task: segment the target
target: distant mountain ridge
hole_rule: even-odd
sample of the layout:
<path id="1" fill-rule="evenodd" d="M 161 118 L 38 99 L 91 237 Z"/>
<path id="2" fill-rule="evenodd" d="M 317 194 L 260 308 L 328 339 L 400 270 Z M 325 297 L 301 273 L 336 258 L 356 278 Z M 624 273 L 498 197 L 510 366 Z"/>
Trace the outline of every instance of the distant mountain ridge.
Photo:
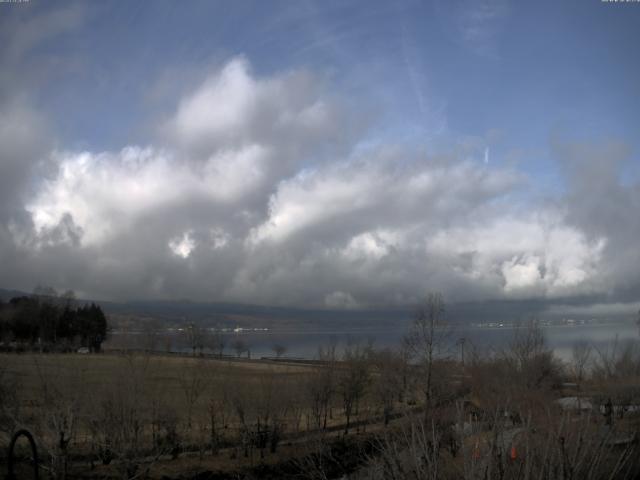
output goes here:
<path id="1" fill-rule="evenodd" d="M 188 323 L 212 325 L 282 328 L 317 328 L 326 329 L 350 327 L 355 329 L 362 328 L 392 327 L 407 328 L 413 316 L 414 309 L 409 306 L 403 308 L 399 307 L 339 310 L 315 308 L 268 306 L 236 303 L 214 302 L 199 302 L 188 300 L 132 300 L 120 302 L 98 301 L 106 314 L 119 317 L 126 316 L 150 319 L 173 325 Z M 535 299 L 533 300 L 495 300 L 472 302 L 451 303 L 446 305 L 446 316 L 449 321 L 460 324 L 498 322 L 513 322 L 532 317 L 547 319 L 557 319 L 566 316 L 560 310 L 549 314 L 548 307 L 552 304 L 548 301 Z M 0 299 L 6 301 L 12 297 L 32 294 L 25 292 L 8 289 L 0 289 Z M 625 314 L 611 314 L 606 318 L 614 320 L 632 318 Z M 591 315 L 579 315 L 574 314 L 573 318 L 591 318 Z M 80 302 L 91 302 L 91 299 L 79 299 Z M 558 300 L 557 304 L 568 304 Z"/>
<path id="2" fill-rule="evenodd" d="M 97 301 L 108 315 L 144 317 L 170 323 L 222 324 L 248 326 L 263 326 L 312 325 L 330 328 L 337 322 L 343 327 L 345 322 L 350 322 L 353 327 L 369 327 L 396 322 L 404 323 L 411 317 L 408 309 L 378 309 L 356 310 L 313 309 L 218 302 L 199 302 L 188 300 L 132 300 L 123 302 Z M 30 293 L 16 290 L 0 289 L 0 299 L 7 301 L 12 297 L 33 295 Z M 95 300 L 78 298 L 79 302 L 87 303 Z"/>
<path id="3" fill-rule="evenodd" d="M 0 299 L 6 302 L 11 298 L 15 297 L 32 295 L 31 294 L 24 292 L 16 290 L 12 290 L 2 289 L 0 287 Z"/>

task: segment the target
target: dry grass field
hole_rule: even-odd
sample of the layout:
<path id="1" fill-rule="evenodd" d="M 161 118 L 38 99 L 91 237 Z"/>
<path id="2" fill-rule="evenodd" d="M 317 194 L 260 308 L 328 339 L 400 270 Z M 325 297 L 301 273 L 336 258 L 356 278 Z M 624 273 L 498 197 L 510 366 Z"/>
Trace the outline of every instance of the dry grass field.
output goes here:
<path id="1" fill-rule="evenodd" d="M 12 381 L 17 384 L 20 401 L 30 403 L 39 399 L 44 382 L 54 382 L 67 394 L 79 389 L 89 392 L 99 390 L 109 384 L 117 384 L 123 380 L 123 376 L 131 376 L 143 371 L 147 385 L 152 391 L 158 390 L 173 398 L 182 397 L 182 384 L 186 373 L 196 368 L 211 388 L 215 388 L 217 382 L 227 377 L 241 379 L 242 383 L 250 383 L 259 382 L 265 374 L 276 375 L 281 378 L 294 378 L 306 374 L 311 367 L 304 365 L 292 365 L 281 362 L 257 361 L 229 359 L 197 358 L 186 356 L 157 356 L 110 354 L 91 355 L 73 354 L 0 354 L 0 368 L 3 372 L 5 381 Z M 179 400 L 175 406 L 181 407 Z"/>
<path id="2" fill-rule="evenodd" d="M 192 423 L 205 421 L 211 399 L 241 395 L 256 397 L 266 394 L 276 396 L 286 393 L 292 397 L 314 366 L 287 365 L 280 362 L 206 359 L 193 357 L 108 354 L 92 355 L 70 354 L 1 354 L 0 361 L 3 383 L 14 392 L 16 407 L 32 411 L 47 407 L 47 396 L 52 395 L 77 403 L 78 409 L 85 415 L 91 415 L 108 392 L 121 391 L 127 396 L 140 395 L 139 401 L 145 406 L 160 402 L 175 410 L 177 417 L 186 416 L 191 404 Z"/>
<path id="3" fill-rule="evenodd" d="M 317 426 L 311 415 L 315 407 L 309 391 L 322 367 L 279 362 L 132 354 L 0 354 L 1 381 L 6 425 L 26 427 L 35 434 L 41 450 L 53 457 L 76 458 L 67 469 L 90 472 L 98 478 L 121 475 L 117 466 L 126 463 L 132 450 L 146 463 L 151 477 L 199 470 L 226 471 L 250 467 L 258 460 L 263 464 L 274 464 L 303 453 Z M 327 406 L 326 430 L 320 434 L 326 439 L 341 433 L 344 418 L 339 397 L 334 396 Z M 371 399 L 363 399 L 354 422 L 376 413 Z M 4 451 L 9 440 L 8 429 L 0 434 L 0 447 Z M 262 443 L 258 438 L 261 432 L 264 436 Z M 60 438 L 67 442 L 62 448 Z"/>
<path id="4" fill-rule="evenodd" d="M 560 478 L 552 472 L 574 469 L 576 478 L 633 478 L 640 470 L 637 454 L 640 414 L 634 406 L 638 404 L 638 375 L 617 361 L 612 375 L 595 372 L 579 384 L 566 382 L 569 373 L 545 351 L 531 354 L 520 364 L 510 356 L 472 359 L 464 367 L 452 361 L 432 361 L 430 407 L 425 409 L 425 368 L 391 352 L 355 347 L 346 356 L 305 364 L 259 360 L 123 353 L 81 354 L 0 354 L 0 452 L 5 452 L 10 433 L 25 427 L 36 437 L 44 471 L 56 478 L 128 479 L 335 478 L 358 471 L 356 479 L 409 478 L 437 478 L 478 480 L 482 478 L 520 478 L 524 468 L 543 478 Z M 577 395 L 594 404 L 589 411 L 562 410 L 556 400 Z M 609 399 L 613 406 L 608 418 L 600 409 Z M 514 446 L 519 454 L 512 459 Z"/>

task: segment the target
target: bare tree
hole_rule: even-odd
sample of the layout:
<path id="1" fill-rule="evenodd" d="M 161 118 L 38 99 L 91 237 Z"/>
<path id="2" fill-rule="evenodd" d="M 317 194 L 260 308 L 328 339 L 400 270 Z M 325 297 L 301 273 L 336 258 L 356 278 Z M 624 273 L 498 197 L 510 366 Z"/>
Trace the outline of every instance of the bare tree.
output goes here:
<path id="1" fill-rule="evenodd" d="M 176 410 L 167 401 L 163 389 L 156 389 L 152 392 L 149 392 L 150 400 L 150 419 L 152 446 L 152 450 L 158 454 L 170 453 L 174 460 L 178 456 L 180 444 L 178 430 L 179 419 Z"/>
<path id="2" fill-rule="evenodd" d="M 545 382 L 549 383 L 555 381 L 559 374 L 560 368 L 553 355 L 553 351 L 547 346 L 542 328 L 538 319 L 532 318 L 526 322 L 517 326 L 514 331 L 514 335 L 506 355 L 514 367 L 516 375 L 514 379 L 523 384 L 527 389 L 538 388 Z"/>
<path id="3" fill-rule="evenodd" d="M 194 409 L 198 401 L 204 394 L 209 380 L 207 374 L 207 362 L 201 359 L 195 362 L 187 360 L 183 362 L 181 375 L 178 377 L 181 389 L 185 397 L 187 421 L 187 427 L 190 431 L 192 427 L 192 418 Z"/>
<path id="4" fill-rule="evenodd" d="M 216 455 L 220 444 L 221 432 L 227 428 L 228 424 L 228 413 L 231 405 L 229 395 L 229 374 L 222 374 L 218 371 L 214 370 L 212 373 L 212 384 L 215 381 L 216 388 L 210 390 L 208 405 L 210 436 L 210 444 L 212 455 Z"/>
<path id="5" fill-rule="evenodd" d="M 398 367 L 398 375 L 400 383 L 397 393 L 398 402 L 405 402 L 405 397 L 410 387 L 411 371 L 411 367 L 410 363 L 412 355 L 411 350 L 407 344 L 404 341 L 400 346 L 397 353 Z"/>
<path id="6" fill-rule="evenodd" d="M 510 346 L 510 352 L 520 370 L 524 370 L 530 361 L 548 350 L 545 341 L 544 334 L 540 326 L 539 320 L 535 318 L 530 318 L 527 322 L 518 324 L 514 330 L 514 334 Z"/>
<path id="7" fill-rule="evenodd" d="M 616 370 L 615 366 L 619 351 L 619 340 L 617 334 L 611 343 L 601 348 L 595 348 L 596 355 L 594 360 L 593 369 L 594 375 L 603 378 L 612 378 L 616 376 Z"/>
<path id="8" fill-rule="evenodd" d="M 572 345 L 572 367 L 575 380 L 579 382 L 583 380 L 593 349 L 590 343 L 584 340 L 579 340 Z"/>
<path id="9" fill-rule="evenodd" d="M 338 374 L 338 390 L 341 396 L 343 404 L 343 410 L 345 417 L 345 434 L 348 434 L 351 420 L 353 415 L 358 415 L 361 400 L 370 382 L 369 358 L 370 349 L 355 343 L 346 346 L 343 356 L 343 362 Z"/>
<path id="10" fill-rule="evenodd" d="M 37 411 L 41 417 L 36 416 L 35 430 L 45 446 L 50 458 L 50 467 L 55 478 L 66 479 L 68 472 L 68 461 L 71 447 L 77 436 L 80 419 L 82 415 L 81 409 L 86 391 L 85 374 L 85 368 L 81 365 L 70 369 L 59 365 L 48 365 L 46 369 L 37 357 L 33 357 L 39 380 L 40 393 L 39 398 L 41 402 Z M 68 377 L 63 380 L 63 374 Z"/>
<path id="11" fill-rule="evenodd" d="M 280 344 L 275 344 L 272 346 L 272 350 L 276 356 L 276 358 L 280 359 L 285 353 L 287 349 L 284 345 Z"/>
<path id="12" fill-rule="evenodd" d="M 114 460 L 123 478 L 133 478 L 138 472 L 142 448 L 142 436 L 144 428 L 144 415 L 145 409 L 143 404 L 144 386 L 148 363 L 147 357 L 138 357 L 132 354 L 128 354 L 121 357 L 122 363 L 112 383 L 105 384 L 98 398 L 96 410 L 91 420 L 92 436 L 98 447 L 99 456 L 106 465 Z"/>
<path id="13" fill-rule="evenodd" d="M 162 325 L 158 320 L 153 320 L 146 323 L 144 327 L 144 332 L 143 347 L 145 351 L 151 352 L 155 352 L 158 348 L 161 338 L 161 333 Z"/>
<path id="14" fill-rule="evenodd" d="M 20 417 L 20 402 L 18 401 L 21 384 L 13 375 L 9 375 L 8 369 L 4 364 L 0 368 L 0 444 L 4 446 L 9 443 L 10 437 L 18 425 Z"/>
<path id="15" fill-rule="evenodd" d="M 468 340 L 464 337 L 460 337 L 456 343 L 456 344 L 460 346 L 461 354 L 461 364 L 463 368 L 465 364 L 465 346 Z"/>
<path id="16" fill-rule="evenodd" d="M 400 375 L 399 361 L 397 354 L 389 349 L 385 349 L 377 352 L 373 352 L 371 360 L 374 371 L 372 392 L 375 399 L 382 410 L 384 426 L 388 425 L 391 415 L 393 411 L 398 390 L 402 388 L 402 379 Z"/>
<path id="17" fill-rule="evenodd" d="M 310 403 L 310 409 L 316 428 L 326 429 L 328 420 L 331 416 L 331 403 L 336 390 L 336 368 L 337 370 L 336 345 L 334 339 L 325 347 L 319 346 L 317 358 L 321 363 L 320 367 L 313 373 L 308 376 L 305 386 L 306 395 Z M 309 419 L 307 419 L 307 428 L 309 428 Z"/>
<path id="18" fill-rule="evenodd" d="M 212 335 L 210 340 L 211 344 L 211 348 L 214 353 L 218 355 L 218 357 L 222 358 L 226 342 L 223 332 L 216 327 Z"/>
<path id="19" fill-rule="evenodd" d="M 305 400 L 306 396 L 305 383 L 297 379 L 292 379 L 289 383 L 288 390 L 287 392 L 290 406 L 288 418 L 289 424 L 289 430 L 296 433 L 296 434 L 300 432 L 303 417 L 306 412 L 307 406 Z"/>
<path id="20" fill-rule="evenodd" d="M 93 441 L 99 449 L 99 456 L 105 465 L 112 462 L 122 478 L 128 480 L 146 476 L 150 468 L 166 450 L 162 448 L 155 449 L 154 455 L 149 456 L 145 448 L 145 431 L 147 426 L 157 422 L 157 426 L 163 425 L 166 429 L 167 434 L 165 438 L 168 442 L 160 445 L 168 448 L 170 443 L 174 449 L 177 441 L 174 435 L 177 418 L 170 408 L 160 408 L 155 414 L 165 419 L 153 418 L 153 410 L 148 399 L 150 391 L 148 386 L 150 357 L 146 355 L 127 354 L 122 356 L 118 371 L 114 372 L 113 378 L 103 386 L 102 390 L 98 392 L 93 402 L 95 406 L 89 422 Z"/>
<path id="21" fill-rule="evenodd" d="M 229 391 L 229 398 L 239 427 L 237 448 L 243 449 L 244 457 L 248 457 L 253 455 L 253 444 L 252 439 L 253 431 L 253 427 L 252 423 L 255 418 L 256 403 L 252 401 L 254 395 L 253 391 L 254 387 L 243 382 L 234 382 Z"/>
<path id="22" fill-rule="evenodd" d="M 76 307 L 77 305 L 77 301 L 75 293 L 73 290 L 67 290 L 59 296 L 63 307 L 71 309 Z"/>
<path id="23" fill-rule="evenodd" d="M 284 420 L 289 409 L 290 403 L 289 395 L 286 392 L 290 387 L 284 383 L 287 379 L 280 379 L 273 371 L 269 371 L 260 377 L 258 388 L 258 394 L 254 401 L 256 405 L 255 414 L 255 430 L 257 447 L 260 449 L 261 457 L 263 457 L 265 448 L 269 445 L 271 453 L 275 453 L 283 432 L 284 426 Z"/>
<path id="24" fill-rule="evenodd" d="M 191 322 L 185 329 L 185 331 L 187 342 L 192 351 L 193 356 L 195 356 L 198 350 L 201 355 L 203 350 L 205 338 L 205 333 L 203 329 Z"/>
<path id="25" fill-rule="evenodd" d="M 425 419 L 429 416 L 433 398 L 434 370 L 434 362 L 437 356 L 442 354 L 451 332 L 446 326 L 444 321 L 445 307 L 444 299 L 440 293 L 429 293 L 422 303 L 417 307 L 413 321 L 408 334 L 405 338 L 405 343 L 408 349 L 423 371 L 421 384 L 425 402 Z"/>
<path id="26" fill-rule="evenodd" d="M 240 338 L 237 338 L 233 341 L 232 346 L 233 350 L 236 352 L 237 357 L 240 357 L 244 352 L 248 351 L 248 346 L 244 340 Z"/>

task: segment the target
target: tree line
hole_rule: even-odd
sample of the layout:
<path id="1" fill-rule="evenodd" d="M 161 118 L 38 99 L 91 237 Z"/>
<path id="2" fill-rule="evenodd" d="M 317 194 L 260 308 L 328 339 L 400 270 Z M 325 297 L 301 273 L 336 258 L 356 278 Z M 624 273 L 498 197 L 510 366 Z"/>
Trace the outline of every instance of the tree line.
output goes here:
<path id="1" fill-rule="evenodd" d="M 20 350 L 30 347 L 32 349 L 37 348 L 43 351 L 68 351 L 74 348 L 84 347 L 93 352 L 100 351 L 102 344 L 107 337 L 108 327 L 106 316 L 100 306 L 94 303 L 82 304 L 76 301 L 73 292 L 69 291 L 59 295 L 53 289 L 37 289 L 33 295 L 12 297 L 7 303 L 0 300 L 0 340 L 10 348 Z"/>

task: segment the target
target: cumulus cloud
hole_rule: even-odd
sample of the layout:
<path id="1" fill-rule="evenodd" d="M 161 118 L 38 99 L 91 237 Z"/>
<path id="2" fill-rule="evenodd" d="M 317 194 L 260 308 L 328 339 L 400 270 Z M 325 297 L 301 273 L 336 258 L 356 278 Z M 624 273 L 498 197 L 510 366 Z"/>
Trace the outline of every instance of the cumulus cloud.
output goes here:
<path id="1" fill-rule="evenodd" d="M 606 242 L 604 236 L 591 240 L 582 232 L 565 224 L 561 213 L 554 208 L 532 213 L 506 214 L 490 219 L 485 219 L 481 222 L 439 232 L 429 242 L 431 250 L 444 256 L 455 254 L 467 259 L 467 266 L 460 272 L 470 279 L 485 282 L 493 280 L 512 296 L 561 296 L 589 292 L 591 282 L 597 275 L 603 249 Z"/>
<path id="2" fill-rule="evenodd" d="M 195 160 L 206 161 L 222 152 L 246 149 L 260 149 L 263 153 L 261 159 L 253 164 L 254 172 L 263 176 L 265 181 L 273 181 L 276 177 L 290 175 L 300 166 L 315 160 L 323 153 L 335 152 L 349 140 L 348 133 L 354 128 L 351 124 L 354 118 L 326 93 L 321 82 L 308 71 L 297 70 L 266 78 L 257 78 L 252 74 L 249 62 L 243 57 L 233 59 L 216 72 L 208 76 L 195 92 L 189 93 L 179 102 L 176 113 L 162 126 L 161 131 L 182 153 Z"/>
<path id="3" fill-rule="evenodd" d="M 543 202 L 524 196 L 530 180 L 513 168 L 492 167 L 455 155 L 426 154 L 404 146 L 365 146 L 353 114 L 311 72 L 293 71 L 267 76 L 254 75 L 247 60 L 237 57 L 205 77 L 199 86 L 177 101 L 175 110 L 158 126 L 162 136 L 146 145 L 128 145 L 118 151 L 101 152 L 34 148 L 29 133 L 41 129 L 37 114 L 17 109 L 29 129 L 21 131 L 14 112 L 0 115 L 0 131 L 3 177 L 7 189 L 5 205 L 14 205 L 13 214 L 0 216 L 0 250 L 6 257 L 0 281 L 9 286 L 43 283 L 109 298 L 187 298 L 346 308 L 413 303 L 428 290 L 442 290 L 449 300 L 514 299 L 533 298 L 556 299 L 615 294 L 626 287 L 637 292 L 640 280 L 627 259 L 640 260 L 633 239 L 640 231 L 637 216 L 639 184 L 625 183 L 598 158 L 615 153 L 623 160 L 625 151 L 556 147 L 564 159 L 569 193 L 555 201 Z M 43 162 L 56 168 L 35 169 Z"/>
<path id="4" fill-rule="evenodd" d="M 57 224 L 62 216 L 68 213 L 82 226 L 85 233 L 83 240 L 84 245 L 99 245 L 146 216 L 156 212 L 181 206 L 185 209 L 194 204 L 210 205 L 218 209 L 237 207 L 242 200 L 255 193 L 256 175 L 255 164 L 260 162 L 262 153 L 259 147 L 222 152 L 212 157 L 205 164 L 193 165 L 180 160 L 178 153 L 133 146 L 116 153 L 66 152 L 53 154 L 60 167 L 57 177 L 44 182 L 38 195 L 27 205 L 27 209 L 32 213 L 35 225 L 40 230 Z M 178 225 L 182 220 L 176 218 Z"/>
<path id="5" fill-rule="evenodd" d="M 387 225 L 404 228 L 423 223 L 437 224 L 468 217 L 475 206 L 506 193 L 519 182 L 517 174 L 509 171 L 488 172 L 471 163 L 462 161 L 445 162 L 422 157 L 412 159 L 409 152 L 374 152 L 365 153 L 366 158 L 333 163 L 324 168 L 304 172 L 291 179 L 281 183 L 277 192 L 271 199 L 269 220 L 253 231 L 255 241 L 279 241 L 308 229 L 322 230 L 316 234 L 326 237 L 336 234 L 342 237 L 374 225 Z"/>

